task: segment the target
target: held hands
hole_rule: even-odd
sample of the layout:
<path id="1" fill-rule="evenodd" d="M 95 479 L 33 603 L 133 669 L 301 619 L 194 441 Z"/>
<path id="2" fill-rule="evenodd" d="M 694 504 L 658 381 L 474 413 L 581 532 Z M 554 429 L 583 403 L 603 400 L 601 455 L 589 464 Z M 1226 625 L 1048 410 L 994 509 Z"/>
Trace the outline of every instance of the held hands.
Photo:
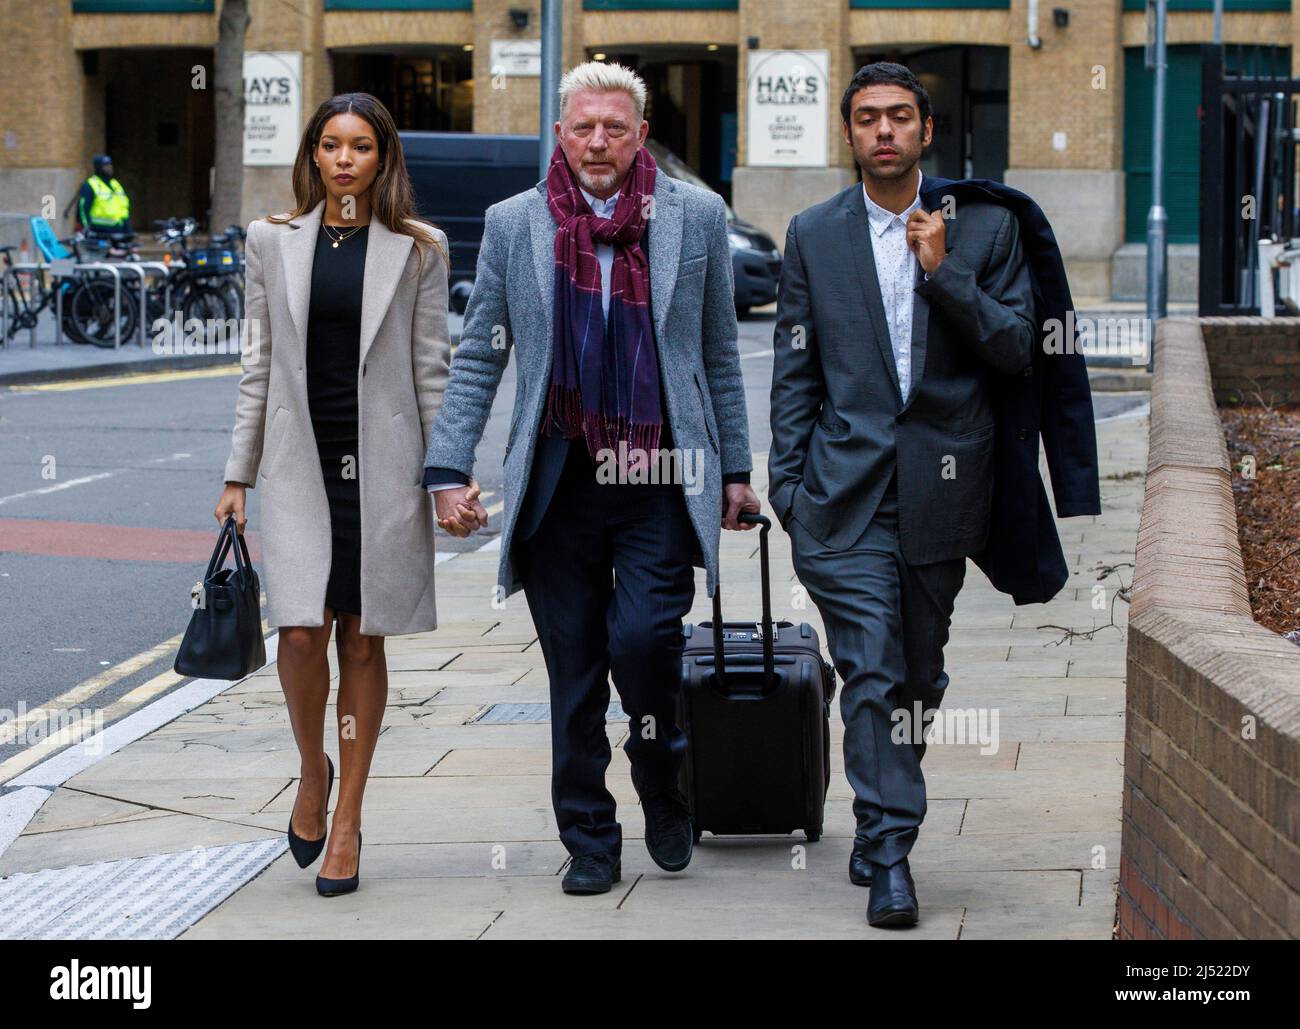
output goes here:
<path id="1" fill-rule="evenodd" d="M 722 525 L 724 529 L 748 531 L 758 527 L 752 523 L 740 523 L 737 519 L 741 511 L 759 512 L 761 508 L 759 499 L 750 485 L 742 483 L 732 483 L 724 486 L 724 511 Z"/>
<path id="2" fill-rule="evenodd" d="M 246 504 L 246 487 L 243 483 L 227 482 L 222 494 L 214 511 L 214 515 L 219 524 L 223 524 L 230 513 L 235 515 L 237 532 L 242 535 L 246 524 L 245 508 Z"/>
<path id="3" fill-rule="evenodd" d="M 928 213 L 918 207 L 909 217 L 906 228 L 908 245 L 918 259 L 926 273 L 931 274 L 939 267 L 945 256 L 946 228 L 942 213 L 938 211 Z"/>
<path id="4" fill-rule="evenodd" d="M 488 522 L 487 512 L 479 501 L 480 488 L 476 480 L 472 480 L 468 486 L 439 490 L 433 493 L 438 525 L 453 536 L 466 537 L 472 532 L 487 526 Z"/>

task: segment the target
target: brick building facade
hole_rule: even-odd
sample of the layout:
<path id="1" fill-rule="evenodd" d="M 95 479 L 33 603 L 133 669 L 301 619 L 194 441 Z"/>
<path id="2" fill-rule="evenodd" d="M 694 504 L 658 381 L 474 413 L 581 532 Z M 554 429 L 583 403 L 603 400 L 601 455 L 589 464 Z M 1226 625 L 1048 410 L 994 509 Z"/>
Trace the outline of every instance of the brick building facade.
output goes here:
<path id="1" fill-rule="evenodd" d="M 1127 267 L 1140 272 L 1141 219 L 1150 178 L 1143 179 L 1140 133 L 1125 147 L 1125 131 L 1144 95 L 1133 73 L 1146 32 L 1140 0 L 1066 0 L 1038 7 L 1037 46 L 1030 46 L 1029 0 L 576 0 L 566 0 L 564 18 L 564 65 L 597 55 L 634 62 L 652 84 L 652 131 L 727 195 L 738 212 L 782 241 L 790 215 L 854 181 L 851 155 L 841 138 L 837 96 L 855 67 L 879 56 L 902 60 L 915 68 L 936 97 L 937 126 L 946 135 L 926 165 L 931 174 L 999 177 L 1037 197 L 1049 215 L 1065 250 L 1076 295 L 1109 296 Z M 110 149 L 141 219 L 204 211 L 212 149 L 211 97 L 190 87 L 192 68 L 211 63 L 222 0 L 0 0 L 9 59 L 0 64 L 0 208 L 11 213 L 65 205 L 88 173 L 91 154 Z M 399 127 L 535 134 L 537 126 L 538 78 L 492 76 L 492 42 L 538 38 L 541 0 L 251 0 L 247 50 L 302 53 L 303 119 L 332 92 L 389 90 Z M 826 51 L 829 59 L 828 150 L 826 167 L 749 167 L 746 163 L 746 67 L 751 49 Z M 1230 43 L 1291 46 L 1300 26 L 1289 0 L 1227 0 L 1223 37 Z M 1205 0 L 1170 0 L 1169 43 L 1181 57 L 1212 36 Z M 286 168 L 246 169 L 244 221 L 284 207 L 289 195 Z M 1191 225 L 1173 225 L 1174 263 L 1195 252 L 1194 202 Z M 1170 119 L 1195 117 L 1195 98 L 1174 82 Z M 1170 154 L 1171 173 L 1187 168 L 1188 154 Z M 1166 188 L 1194 193 L 1195 181 L 1183 177 Z"/>

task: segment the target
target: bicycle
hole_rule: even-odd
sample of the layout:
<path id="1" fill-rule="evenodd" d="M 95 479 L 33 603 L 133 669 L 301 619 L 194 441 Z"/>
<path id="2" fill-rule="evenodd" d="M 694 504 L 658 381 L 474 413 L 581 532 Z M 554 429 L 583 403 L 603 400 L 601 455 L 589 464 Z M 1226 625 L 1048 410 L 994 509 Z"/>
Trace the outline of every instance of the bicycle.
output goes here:
<path id="1" fill-rule="evenodd" d="M 191 250 L 187 241 L 198 225 L 192 217 L 155 220 L 155 239 L 167 246 L 172 255 L 170 284 L 173 292 L 173 310 L 179 309 L 186 324 L 196 317 L 205 327 L 205 342 L 213 342 L 222 324 L 242 316 L 243 296 L 237 282 L 243 260 L 230 249 L 219 245 Z M 161 286 L 148 292 L 148 309 L 151 325 L 159 318 L 169 317 L 164 300 L 165 288 Z M 227 241 L 229 233 L 224 237 L 214 237 L 214 243 Z"/>
<path id="2" fill-rule="evenodd" d="M 34 287 L 37 294 L 34 302 L 28 295 L 18 274 L 10 275 L 5 278 L 5 294 L 0 300 L 5 306 L 7 328 L 5 343 L 21 330 L 36 328 L 40 316 L 53 299 L 54 290 L 42 290 L 34 272 L 27 275 L 29 287 Z M 0 245 L 0 255 L 6 271 L 13 268 L 14 262 L 10 254 L 18 248 L 11 245 Z"/>
<path id="3" fill-rule="evenodd" d="M 6 344 L 19 330 L 34 328 L 44 310 L 54 304 L 62 292 L 62 330 L 74 343 L 107 347 L 115 346 L 114 294 L 116 290 L 114 281 L 106 274 L 88 270 L 57 278 L 53 284 L 45 285 L 45 268 L 29 271 L 26 289 L 18 275 L 8 276 L 3 301 L 7 307 L 8 323 Z M 44 259 L 50 262 L 70 258 L 81 261 L 77 238 L 57 239 L 44 219 L 32 218 L 33 237 Z M 122 339 L 127 339 L 135 330 L 137 322 L 134 308 L 122 293 L 116 321 Z M 6 269 L 13 269 L 12 246 L 0 248 Z"/>
<path id="4" fill-rule="evenodd" d="M 105 272 L 87 270 L 79 273 L 64 302 L 65 310 L 71 308 L 70 324 L 65 322 L 66 331 L 75 342 L 107 348 L 114 348 L 120 340 L 129 340 L 136 333 L 139 323 L 138 291 L 130 288 L 137 283 L 131 277 L 115 280 Z M 71 249 L 73 258 L 79 263 L 123 261 L 128 262 L 139 259 L 133 231 L 126 230 L 109 233 L 87 233 L 80 231 L 57 241 Z M 113 329 L 114 295 L 121 284 L 118 299 L 119 308 L 120 338 Z"/>
<path id="5" fill-rule="evenodd" d="M 237 312 L 236 317 L 242 318 L 244 313 L 244 295 L 243 290 L 245 263 L 244 250 L 246 234 L 239 225 L 230 225 L 224 234 L 213 235 L 210 240 L 212 248 L 219 248 L 218 253 L 223 273 L 222 284 L 228 299 L 228 307 Z M 230 253 L 234 268 L 228 268 L 225 256 L 227 249 Z"/>

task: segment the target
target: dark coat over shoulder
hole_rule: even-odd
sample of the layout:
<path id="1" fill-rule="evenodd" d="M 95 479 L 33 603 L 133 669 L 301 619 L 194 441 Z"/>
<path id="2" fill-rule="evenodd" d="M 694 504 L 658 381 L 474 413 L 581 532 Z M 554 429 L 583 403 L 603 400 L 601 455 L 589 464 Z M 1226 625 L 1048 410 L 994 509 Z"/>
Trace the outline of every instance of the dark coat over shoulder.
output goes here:
<path id="1" fill-rule="evenodd" d="M 1031 274 L 1039 337 L 1032 363 L 1021 375 L 996 375 L 992 380 L 995 423 L 995 479 L 991 529 L 986 549 L 972 558 L 999 592 L 1010 594 L 1017 605 L 1049 602 L 1067 582 L 1068 572 L 1038 466 L 1039 438 L 1041 434 L 1049 470 L 1057 518 L 1100 514 L 1096 436 L 1089 381 L 1083 354 L 1076 351 L 1049 355 L 1041 344 L 1054 318 L 1062 327 L 1073 304 L 1060 250 L 1046 216 L 1029 196 L 1001 183 L 983 179 L 958 181 L 925 177 L 921 198 L 927 211 L 944 207 L 944 197 L 953 196 L 959 212 L 963 200 L 998 204 L 1010 210 L 1018 220 L 1024 255 Z"/>

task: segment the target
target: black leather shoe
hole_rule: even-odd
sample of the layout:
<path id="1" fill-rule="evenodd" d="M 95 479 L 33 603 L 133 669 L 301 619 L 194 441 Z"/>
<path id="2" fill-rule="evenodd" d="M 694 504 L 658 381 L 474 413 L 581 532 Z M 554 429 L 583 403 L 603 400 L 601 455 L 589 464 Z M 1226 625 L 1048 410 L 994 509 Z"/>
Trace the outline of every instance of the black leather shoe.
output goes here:
<path id="1" fill-rule="evenodd" d="M 849 866 L 849 878 L 851 883 L 856 886 L 869 887 L 872 882 L 871 864 L 865 853 L 856 843 L 852 851 Z"/>
<path id="2" fill-rule="evenodd" d="M 316 860 L 324 848 L 328 833 L 324 835 L 318 840 L 306 840 L 298 836 L 292 828 L 292 811 L 287 835 L 290 849 L 296 861 L 300 868 L 305 868 Z M 326 804 L 327 814 L 334 776 L 334 767 L 330 758 L 327 754 L 328 778 Z"/>
<path id="3" fill-rule="evenodd" d="M 870 866 L 873 879 L 870 891 L 867 914 L 868 923 L 874 927 L 906 927 L 916 925 L 919 919 L 919 907 L 907 859 L 905 858 L 895 864 L 887 866 L 872 862 Z"/>
<path id="4" fill-rule="evenodd" d="M 621 881 L 621 860 L 607 853 L 576 854 L 572 859 L 568 870 L 562 881 L 562 889 L 566 894 L 583 895 L 607 893 L 612 889 L 613 884 Z"/>
<path id="5" fill-rule="evenodd" d="M 335 896 L 356 891 L 359 885 L 359 859 L 362 842 L 362 833 L 358 831 L 358 865 L 357 872 L 350 877 L 339 879 L 328 878 L 318 875 L 316 879 L 316 889 L 321 896 Z"/>
<path id="6" fill-rule="evenodd" d="M 693 854 L 694 838 L 693 826 L 686 800 L 676 785 L 652 790 L 638 791 L 645 820 L 645 840 L 648 852 L 656 864 L 666 871 L 675 872 L 687 868 Z"/>

